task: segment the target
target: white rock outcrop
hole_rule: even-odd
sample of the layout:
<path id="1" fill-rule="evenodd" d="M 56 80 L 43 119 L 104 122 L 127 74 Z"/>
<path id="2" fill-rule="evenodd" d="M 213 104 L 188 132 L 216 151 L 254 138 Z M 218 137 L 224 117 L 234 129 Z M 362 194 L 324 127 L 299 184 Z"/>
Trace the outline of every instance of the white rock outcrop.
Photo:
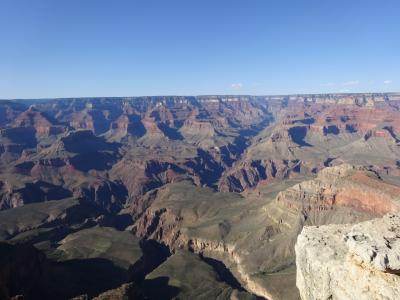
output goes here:
<path id="1" fill-rule="evenodd" d="M 303 300 L 363 300 L 380 299 L 388 300 L 400 299 L 400 215 L 388 214 L 382 218 L 351 225 L 332 225 L 304 227 L 298 238 L 295 248 L 296 254 L 297 275 L 296 284 Z"/>

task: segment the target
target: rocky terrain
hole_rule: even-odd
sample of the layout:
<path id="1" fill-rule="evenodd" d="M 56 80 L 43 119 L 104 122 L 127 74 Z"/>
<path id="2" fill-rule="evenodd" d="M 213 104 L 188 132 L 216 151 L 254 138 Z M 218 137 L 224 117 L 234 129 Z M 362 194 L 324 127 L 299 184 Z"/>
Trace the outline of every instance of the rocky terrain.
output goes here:
<path id="1" fill-rule="evenodd" d="M 400 279 L 399 275 L 400 269 L 400 245 L 399 241 L 400 231 L 400 214 L 388 214 L 382 218 L 352 225 L 328 225 L 317 227 L 305 227 L 299 237 L 296 245 L 297 283 L 302 299 L 398 299 L 400 292 Z"/>
<path id="2" fill-rule="evenodd" d="M 13 208 L 27 203 L 61 199 L 72 196 L 91 199 L 110 211 L 116 211 L 140 198 L 148 191 L 174 181 L 189 179 L 197 185 L 204 185 L 223 191 L 242 192 L 261 183 L 288 178 L 301 174 L 312 175 L 324 167 L 344 163 L 373 166 L 379 173 L 397 175 L 399 171 L 399 94 L 368 94 L 364 95 L 326 95 L 266 97 L 233 96 L 113 98 L 1 101 L 0 163 L 2 167 L 0 175 L 0 209 Z"/>
<path id="3" fill-rule="evenodd" d="M 133 226 L 134 234 L 147 239 L 154 239 L 167 245 L 173 251 L 185 249 L 223 262 L 246 289 L 257 295 L 270 299 L 297 299 L 295 287 L 295 259 L 294 246 L 297 236 L 304 226 L 334 223 L 347 223 L 370 219 L 388 212 L 400 211 L 399 187 L 383 180 L 374 172 L 364 167 L 355 167 L 346 164 L 339 166 L 326 168 L 320 172 L 316 178 L 297 183 L 293 180 L 288 180 L 266 186 L 262 189 L 243 195 L 232 193 L 216 193 L 204 188 L 195 188 L 189 183 L 170 184 L 146 195 L 147 209 L 142 213 L 136 209 L 139 215 Z"/>
<path id="4" fill-rule="evenodd" d="M 31 254 L 41 273 L 21 273 L 21 278 L 13 280 L 9 272 L 0 272 L 3 279 L 0 284 L 1 300 L 23 294 L 28 299 L 119 299 L 125 297 L 129 299 L 248 299 L 260 297 L 267 299 L 300 299 L 296 284 L 296 241 L 304 226 L 319 226 L 327 224 L 351 224 L 398 212 L 400 208 L 400 94 L 334 94 L 328 95 L 270 96 L 232 96 L 97 98 L 21 100 L 4 100 L 0 102 L 0 243 L 14 255 L 15 269 L 22 267 L 24 259 Z"/>

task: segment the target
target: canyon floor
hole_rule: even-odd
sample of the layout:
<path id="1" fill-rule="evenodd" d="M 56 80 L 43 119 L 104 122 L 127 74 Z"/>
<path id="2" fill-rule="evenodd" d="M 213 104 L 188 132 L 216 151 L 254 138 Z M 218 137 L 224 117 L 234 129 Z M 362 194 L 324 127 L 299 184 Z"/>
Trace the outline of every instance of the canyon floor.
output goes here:
<path id="1" fill-rule="evenodd" d="M 304 227 L 334 224 L 354 224 L 400 212 L 400 94 L 332 94 L 327 95 L 271 96 L 220 96 L 3 100 L 0 106 L 0 299 L 12 299 L 19 295 L 28 299 L 301 299 L 296 283 L 296 242 Z M 302 254 L 307 245 L 301 244 L 297 248 Z"/>

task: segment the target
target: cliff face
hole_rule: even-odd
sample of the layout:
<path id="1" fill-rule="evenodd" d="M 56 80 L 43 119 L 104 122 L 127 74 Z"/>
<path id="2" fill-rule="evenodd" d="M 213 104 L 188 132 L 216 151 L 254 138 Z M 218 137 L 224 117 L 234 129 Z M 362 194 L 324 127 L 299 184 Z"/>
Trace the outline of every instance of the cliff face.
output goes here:
<path id="1" fill-rule="evenodd" d="M 172 252 L 183 249 L 222 261 L 231 271 L 244 288 L 253 293 L 268 299 L 296 299 L 295 276 L 295 258 L 294 247 L 297 237 L 303 226 L 314 225 L 355 223 L 381 216 L 389 212 L 399 212 L 398 200 L 399 190 L 397 186 L 387 183 L 374 172 L 366 168 L 344 164 L 340 166 L 326 168 L 314 179 L 301 182 L 289 181 L 278 186 L 270 185 L 259 193 L 250 193 L 246 196 L 232 193 L 215 193 L 208 189 L 195 187 L 188 182 L 171 183 L 148 193 L 133 209 L 135 213 L 135 222 L 132 228 L 136 235 L 145 239 L 153 239 L 168 246 Z"/>
<path id="2" fill-rule="evenodd" d="M 315 211 L 331 211 L 337 208 L 341 208 L 353 211 L 359 211 L 374 216 L 382 216 L 387 213 L 392 212 L 396 212 L 400 210 L 399 202 L 400 188 L 383 182 L 376 173 L 364 167 L 352 166 L 344 163 L 343 165 L 327 168 L 319 172 L 317 178 L 312 180 L 302 182 L 278 194 L 276 201 L 278 205 L 282 205 L 294 211 L 301 212 L 307 217 L 314 214 Z"/>
<path id="3" fill-rule="evenodd" d="M 303 300 L 313 299 L 344 299 L 348 300 L 387 299 L 398 299 L 400 292 L 400 214 L 389 214 L 381 218 L 353 225 L 332 225 L 305 227 L 299 236 L 295 247 L 297 271 L 297 286 Z"/>
<path id="4" fill-rule="evenodd" d="M 23 244 L 17 245 L 12 245 L 7 243 L 1 242 L 0 247 L 0 299 L 9 299 L 14 296 L 23 295 L 22 297 L 29 298 L 35 286 L 38 282 L 38 280 L 43 274 L 45 262 L 45 256 L 32 246 Z"/>

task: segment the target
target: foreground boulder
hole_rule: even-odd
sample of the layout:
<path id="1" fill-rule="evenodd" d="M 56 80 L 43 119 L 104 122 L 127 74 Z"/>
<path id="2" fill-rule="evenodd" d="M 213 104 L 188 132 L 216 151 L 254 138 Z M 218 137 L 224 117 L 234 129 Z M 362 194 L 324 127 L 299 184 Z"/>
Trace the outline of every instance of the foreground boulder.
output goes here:
<path id="1" fill-rule="evenodd" d="M 377 299 L 399 299 L 400 287 L 400 214 L 387 214 L 383 218 L 352 225 L 334 225 L 305 227 L 299 236 L 295 247 L 297 271 L 297 285 L 302 299 L 306 300 L 310 299 L 344 299 L 348 300 Z"/>

